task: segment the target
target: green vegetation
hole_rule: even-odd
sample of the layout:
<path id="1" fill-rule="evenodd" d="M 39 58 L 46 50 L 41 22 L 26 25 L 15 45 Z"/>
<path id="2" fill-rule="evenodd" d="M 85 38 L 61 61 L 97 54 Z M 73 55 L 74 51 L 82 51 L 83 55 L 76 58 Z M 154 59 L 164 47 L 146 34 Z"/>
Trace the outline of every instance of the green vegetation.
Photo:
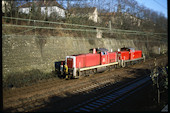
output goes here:
<path id="1" fill-rule="evenodd" d="M 168 65 L 166 66 L 158 66 L 153 69 L 151 75 L 150 75 L 152 79 L 153 85 L 153 92 L 155 93 L 155 97 L 154 98 L 158 104 L 161 104 L 162 101 L 166 103 L 164 103 L 166 106 L 167 102 L 166 104 L 167 101 L 165 101 L 168 97 Z"/>
<path id="2" fill-rule="evenodd" d="M 20 73 L 22 72 L 14 73 L 12 75 L 12 73 L 7 76 L 8 77 L 3 78 L 3 88 L 8 88 L 19 87 L 28 86 L 41 80 L 52 78 L 56 78 L 58 76 L 54 73 L 56 72 L 46 73 L 44 73 L 37 69 L 32 69 L 34 70 L 27 71 Z"/>

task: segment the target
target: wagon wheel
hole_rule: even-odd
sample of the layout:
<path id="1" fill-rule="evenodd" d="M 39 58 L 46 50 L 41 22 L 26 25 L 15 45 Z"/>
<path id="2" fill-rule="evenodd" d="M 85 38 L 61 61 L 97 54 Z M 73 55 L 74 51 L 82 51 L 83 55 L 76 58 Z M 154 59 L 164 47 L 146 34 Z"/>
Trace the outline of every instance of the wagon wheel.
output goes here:
<path id="1" fill-rule="evenodd" d="M 97 73 L 97 69 L 94 69 L 93 72 L 95 75 Z"/>

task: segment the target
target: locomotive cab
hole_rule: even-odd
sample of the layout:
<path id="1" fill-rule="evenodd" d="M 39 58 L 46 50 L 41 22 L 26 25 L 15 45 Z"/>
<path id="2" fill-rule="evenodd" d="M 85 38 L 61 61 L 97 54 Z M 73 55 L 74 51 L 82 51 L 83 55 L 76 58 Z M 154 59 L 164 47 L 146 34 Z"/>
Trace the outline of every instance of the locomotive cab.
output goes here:
<path id="1" fill-rule="evenodd" d="M 90 49 L 89 52 L 92 53 L 92 50 L 94 54 L 94 49 L 97 51 L 95 52 L 99 54 L 100 54 L 100 65 L 107 64 L 109 63 L 108 53 L 108 49 L 104 48 L 95 48 L 93 49 Z"/>
<path id="2" fill-rule="evenodd" d="M 105 51 L 108 52 L 108 49 L 104 48 L 93 48 L 93 49 L 89 49 L 89 53 L 94 53 L 94 50 L 97 51 L 95 53 L 101 54 L 100 53 Z"/>
<path id="3" fill-rule="evenodd" d="M 119 58 L 121 60 L 123 59 L 123 60 L 132 60 L 134 56 L 135 48 L 132 48 L 132 47 L 123 47 L 123 48 L 121 48 L 121 52 L 119 52 L 119 54 L 121 53 L 121 55 L 118 56 L 122 56 L 122 58 Z M 122 55 L 122 53 L 124 53 L 124 55 Z M 127 52 L 127 51 L 129 51 Z M 128 53 L 128 52 L 130 52 Z"/>
<path id="4" fill-rule="evenodd" d="M 135 50 L 135 48 L 128 47 L 125 47 L 121 48 L 121 51 L 127 51 L 132 52 L 130 51 L 134 52 Z"/>
<path id="5" fill-rule="evenodd" d="M 110 63 L 109 62 L 108 59 L 109 61 L 108 56 L 108 51 L 101 51 L 100 55 L 101 61 L 100 60 L 101 64 L 101 65 L 106 64 Z"/>

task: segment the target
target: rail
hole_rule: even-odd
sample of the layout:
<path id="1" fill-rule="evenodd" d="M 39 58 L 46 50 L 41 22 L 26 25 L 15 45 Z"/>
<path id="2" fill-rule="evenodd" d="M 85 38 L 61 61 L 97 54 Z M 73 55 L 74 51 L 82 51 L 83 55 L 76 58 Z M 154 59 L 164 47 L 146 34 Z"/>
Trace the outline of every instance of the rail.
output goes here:
<path id="1" fill-rule="evenodd" d="M 149 83 L 151 82 L 147 82 L 152 79 L 148 76 L 146 76 L 141 78 L 135 79 L 135 80 L 123 85 L 123 86 L 120 87 L 109 91 L 110 92 L 107 92 L 99 96 L 93 98 L 89 100 L 75 106 L 70 108 L 69 109 L 64 111 L 65 112 L 72 111 L 77 112 L 86 111 L 84 112 L 97 111 L 102 111 L 102 109 L 107 109 L 105 108 L 111 106 L 109 105 L 115 103 L 125 98 L 131 94 L 132 94 Z"/>

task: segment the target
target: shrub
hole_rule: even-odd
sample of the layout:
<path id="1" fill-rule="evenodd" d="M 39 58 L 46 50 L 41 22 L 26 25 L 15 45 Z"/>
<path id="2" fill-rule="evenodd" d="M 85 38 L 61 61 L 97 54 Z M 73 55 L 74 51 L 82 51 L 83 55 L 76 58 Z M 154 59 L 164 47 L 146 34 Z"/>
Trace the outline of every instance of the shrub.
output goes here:
<path id="1" fill-rule="evenodd" d="M 4 77 L 3 84 L 3 88 L 7 88 L 18 87 L 27 86 L 37 82 L 44 79 L 47 79 L 52 78 L 57 76 L 53 73 L 44 73 L 37 69 L 32 69 L 34 70 L 27 71 L 20 73 L 22 72 L 13 73 L 9 74 L 5 79 Z"/>

